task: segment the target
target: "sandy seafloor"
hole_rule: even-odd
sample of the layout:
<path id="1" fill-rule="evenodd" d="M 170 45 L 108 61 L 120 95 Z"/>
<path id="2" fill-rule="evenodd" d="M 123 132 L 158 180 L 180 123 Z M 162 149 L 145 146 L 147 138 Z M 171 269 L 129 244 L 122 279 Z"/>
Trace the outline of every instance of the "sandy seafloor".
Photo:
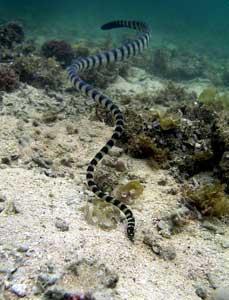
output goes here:
<path id="1" fill-rule="evenodd" d="M 206 288 L 209 295 L 215 286 L 229 285 L 229 248 L 225 247 L 229 237 L 229 229 L 221 221 L 214 225 L 216 229 L 212 231 L 203 227 L 199 221 L 190 221 L 181 232 L 168 239 L 159 236 L 155 225 L 157 220 L 176 209 L 180 195 L 179 186 L 166 170 L 152 170 L 144 160 L 138 160 L 122 154 L 121 159 L 127 164 L 128 176 L 135 175 L 144 183 L 144 194 L 137 200 L 133 208 L 136 219 L 136 237 L 133 245 L 127 238 L 125 232 L 125 223 L 120 223 L 115 230 L 105 231 L 86 222 L 82 210 L 88 198 L 92 197 L 85 184 L 85 175 L 87 164 L 112 133 L 112 128 L 90 118 L 84 113 L 69 121 L 67 117 L 50 125 L 39 124 L 39 138 L 34 133 L 35 128 L 31 120 L 24 122 L 13 115 L 0 117 L 0 158 L 13 154 L 20 154 L 18 164 L 0 167 L 0 194 L 2 199 L 0 207 L 5 208 L 0 215 L 0 278 L 5 288 L 0 299 L 18 299 L 10 290 L 18 287 L 25 291 L 25 299 L 41 299 L 41 295 L 35 295 L 37 277 L 42 273 L 58 278 L 56 286 L 72 291 L 92 291 L 96 299 L 161 300 L 199 300 L 196 291 L 197 287 Z M 74 158 L 76 167 L 71 172 L 75 175 L 55 178 L 44 175 L 40 167 L 29 168 L 19 160 L 25 161 L 35 147 L 44 149 L 54 159 L 61 147 L 69 150 Z M 1 108 L 8 110 L 13 106 L 16 111 L 26 111 L 31 117 L 36 114 L 35 108 L 48 102 L 55 104 L 55 99 L 46 95 L 43 91 L 22 84 L 16 92 L 3 95 L 3 103 L 14 103 Z M 139 81 L 135 74 L 144 72 L 133 68 L 132 77 L 128 82 L 121 78 L 109 87 L 108 93 L 112 95 L 116 93 L 134 93 L 144 90 L 153 93 L 164 84 L 148 76 L 144 81 Z M 143 241 L 145 233 L 158 240 L 162 247 L 172 247 L 177 255 L 174 260 L 165 260 L 154 253 Z M 86 259 L 76 276 L 66 268 L 71 263 L 82 259 Z M 104 282 L 104 272 L 119 279 L 114 289 Z M 70 226 L 65 232 L 55 227 L 56 221 L 62 219 Z M 66 134 L 66 126 L 69 122 L 78 129 L 78 134 Z M 18 143 L 18 136 L 28 137 L 28 143 L 22 148 Z M 205 83 L 190 83 L 190 89 L 201 90 Z M 83 107 L 85 103 L 80 95 L 75 101 Z M 178 190 L 175 196 L 168 192 L 172 189 Z M 47 140 L 47 135 L 54 135 L 51 139 Z M 63 95 L 64 101 L 69 102 L 68 98 Z M 17 213 L 11 211 L 15 205 Z M 158 184 L 164 180 L 166 185 Z"/>

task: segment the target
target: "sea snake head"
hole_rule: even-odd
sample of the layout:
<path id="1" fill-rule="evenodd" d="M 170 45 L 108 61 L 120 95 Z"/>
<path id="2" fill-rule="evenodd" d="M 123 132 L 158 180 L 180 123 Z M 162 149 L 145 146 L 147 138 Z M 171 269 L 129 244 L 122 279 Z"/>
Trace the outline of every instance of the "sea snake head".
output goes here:
<path id="1" fill-rule="evenodd" d="M 132 227 L 128 227 L 127 230 L 127 235 L 130 241 L 133 242 L 134 240 L 135 230 L 134 232 L 134 227 L 130 226 Z"/>

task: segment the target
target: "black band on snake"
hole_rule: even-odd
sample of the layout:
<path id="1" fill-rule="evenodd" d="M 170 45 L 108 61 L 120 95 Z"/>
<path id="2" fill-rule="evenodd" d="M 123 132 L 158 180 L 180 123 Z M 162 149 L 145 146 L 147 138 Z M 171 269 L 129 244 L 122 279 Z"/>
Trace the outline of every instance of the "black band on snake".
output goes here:
<path id="1" fill-rule="evenodd" d="M 76 89 L 88 97 L 92 98 L 95 102 L 99 104 L 112 114 L 115 120 L 115 128 L 111 138 L 89 163 L 86 176 L 87 178 L 87 183 L 90 190 L 103 200 L 116 206 L 125 214 L 127 221 L 127 235 L 130 240 L 133 240 L 135 231 L 135 220 L 132 211 L 124 204 L 108 194 L 100 190 L 94 180 L 94 174 L 95 168 L 99 161 L 106 155 L 123 133 L 124 129 L 124 117 L 118 106 L 113 103 L 111 99 L 81 79 L 79 75 L 81 71 L 97 68 L 112 63 L 125 60 L 142 52 L 146 48 L 148 47 L 150 37 L 150 33 L 148 27 L 145 23 L 136 21 L 115 21 L 104 24 L 100 29 L 107 30 L 123 27 L 134 29 L 140 32 L 139 36 L 135 39 L 117 48 L 84 58 L 80 58 L 74 61 L 71 66 L 67 69 L 69 77 Z"/>

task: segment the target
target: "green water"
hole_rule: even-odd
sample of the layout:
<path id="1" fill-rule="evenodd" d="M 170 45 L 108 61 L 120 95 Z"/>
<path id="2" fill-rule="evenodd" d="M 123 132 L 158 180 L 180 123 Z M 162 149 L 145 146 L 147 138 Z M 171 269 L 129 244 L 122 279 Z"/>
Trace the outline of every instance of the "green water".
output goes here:
<path id="1" fill-rule="evenodd" d="M 124 19 L 136 19 L 148 22 L 151 26 L 153 35 L 152 44 L 155 45 L 175 44 L 187 48 L 192 48 L 200 52 L 227 55 L 229 48 L 229 1 L 218 0 L 220 1 L 206 0 L 201 1 L 173 0 L 161 1 L 157 0 L 145 1 L 106 1 L 102 0 L 84 1 L 40 1 L 16 0 L 14 1 L 0 1 L 0 9 L 1 13 L 0 20 L 10 20 L 14 19 L 19 20 L 24 23 L 28 34 L 33 35 L 39 39 L 52 38 L 50 37 L 65 38 L 76 42 L 78 38 L 87 38 L 94 39 L 100 36 L 99 26 L 107 21 L 119 18 Z"/>

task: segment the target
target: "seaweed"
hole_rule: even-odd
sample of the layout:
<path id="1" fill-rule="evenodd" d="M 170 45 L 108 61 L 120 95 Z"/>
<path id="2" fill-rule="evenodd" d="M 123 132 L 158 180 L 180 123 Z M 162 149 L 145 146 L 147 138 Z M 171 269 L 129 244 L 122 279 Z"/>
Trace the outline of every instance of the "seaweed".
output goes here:
<path id="1" fill-rule="evenodd" d="M 229 196 L 225 192 L 225 185 L 218 182 L 214 182 L 210 184 L 206 184 L 202 185 L 195 189 L 188 188 L 184 190 L 184 193 L 186 198 L 189 203 L 193 205 L 205 216 L 213 216 L 220 217 L 229 214 Z"/>

